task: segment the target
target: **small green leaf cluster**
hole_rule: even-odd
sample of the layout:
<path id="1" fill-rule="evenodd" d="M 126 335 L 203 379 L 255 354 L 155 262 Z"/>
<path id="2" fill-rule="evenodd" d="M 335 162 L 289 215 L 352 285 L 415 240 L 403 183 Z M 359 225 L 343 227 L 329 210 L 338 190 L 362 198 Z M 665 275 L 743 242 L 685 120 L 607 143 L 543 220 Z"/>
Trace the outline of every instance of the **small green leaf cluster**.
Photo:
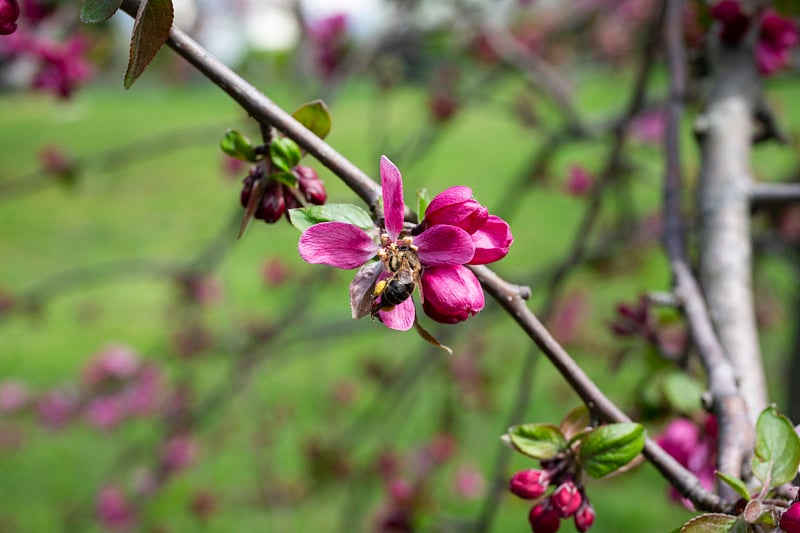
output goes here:
<path id="1" fill-rule="evenodd" d="M 692 519 L 682 526 L 679 533 L 700 533 L 755 532 L 769 530 L 781 531 L 784 523 L 781 518 L 791 503 L 779 499 L 779 488 L 794 480 L 800 467 L 800 438 L 790 420 L 779 412 L 776 407 L 770 406 L 761 413 L 756 424 L 756 443 L 751 465 L 753 477 L 749 484 L 737 477 L 721 472 L 716 472 L 718 479 L 733 489 L 741 498 L 735 508 L 741 512 L 736 516 L 717 513 L 703 514 Z"/>

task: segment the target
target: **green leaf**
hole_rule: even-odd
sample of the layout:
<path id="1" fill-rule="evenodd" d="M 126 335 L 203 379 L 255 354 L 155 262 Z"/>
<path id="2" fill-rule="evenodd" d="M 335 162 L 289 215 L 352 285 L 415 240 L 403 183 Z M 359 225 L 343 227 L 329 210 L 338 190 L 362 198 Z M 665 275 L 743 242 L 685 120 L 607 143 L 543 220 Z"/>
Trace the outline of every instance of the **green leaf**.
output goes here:
<path id="1" fill-rule="evenodd" d="M 628 464 L 642 451 L 645 439 L 644 427 L 640 424 L 634 423 L 618 423 L 598 427 L 587 433 L 581 439 L 582 443 L 579 454 L 583 469 L 592 477 L 600 478 Z"/>
<path id="2" fill-rule="evenodd" d="M 561 432 L 558 427 L 550 424 L 539 424 L 534 423 L 515 426 L 509 428 L 508 433 L 512 445 L 519 451 L 524 454 L 533 458 L 542 460 L 551 459 L 567 448 L 567 442 L 564 436 Z"/>
<path id="3" fill-rule="evenodd" d="M 797 475 L 800 464 L 800 439 L 788 418 L 778 412 L 774 406 L 769 406 L 761 413 L 757 421 L 756 430 L 756 444 L 755 451 L 752 461 L 752 468 L 755 476 L 770 488 L 789 482 Z"/>
<path id="4" fill-rule="evenodd" d="M 669 404 L 674 410 L 682 413 L 691 414 L 701 409 L 702 405 L 701 398 L 704 391 L 704 387 L 699 382 L 683 372 L 671 372 L 663 377 L 662 389 L 664 396 Z"/>
<path id="5" fill-rule="evenodd" d="M 331 116 L 325 103 L 321 100 L 314 100 L 301 106 L 291 115 L 298 121 L 320 138 L 324 139 L 330 131 L 332 124 Z"/>
<path id="6" fill-rule="evenodd" d="M 286 137 L 278 137 L 271 142 L 270 147 L 270 156 L 273 163 L 276 167 L 285 172 L 291 173 L 294 166 L 298 164 L 302 156 L 298 145 L 292 140 Z"/>
<path id="7" fill-rule="evenodd" d="M 738 530 L 745 531 L 743 522 L 736 517 L 724 514 L 711 513 L 698 516 L 691 519 L 680 529 L 680 533 L 722 533 L 734 531 L 734 526 Z"/>
<path id="8" fill-rule="evenodd" d="M 136 80 L 142 74 L 157 52 L 167 40 L 172 24 L 174 14 L 171 0 L 142 0 L 135 19 L 131 41 L 129 61 L 124 79 L 124 88 L 129 89 Z"/>
<path id="9" fill-rule="evenodd" d="M 297 187 L 297 177 L 293 173 L 287 172 L 274 172 L 269 174 L 269 178 L 280 182 L 290 187 Z"/>
<path id="10" fill-rule="evenodd" d="M 746 500 L 750 500 L 750 495 L 748 491 L 744 482 L 738 478 L 725 473 L 715 469 L 715 474 L 720 480 L 724 482 L 732 488 L 741 496 Z"/>
<path id="11" fill-rule="evenodd" d="M 588 408 L 584 405 L 580 405 L 569 412 L 562 421 L 560 425 L 560 429 L 564 435 L 569 440 L 571 440 L 582 432 L 586 430 L 590 423 L 590 414 Z"/>
<path id="12" fill-rule="evenodd" d="M 426 188 L 417 189 L 418 207 L 418 216 L 421 221 L 424 216 L 426 210 L 429 203 L 430 203 L 430 199 Z"/>
<path id="13" fill-rule="evenodd" d="M 344 222 L 352 224 L 363 229 L 371 229 L 375 227 L 373 220 L 368 213 L 359 207 L 351 204 L 328 204 L 320 206 L 313 206 L 289 210 L 290 220 L 295 227 L 302 231 L 313 225 L 321 222 L 336 221 Z"/>
<path id="14" fill-rule="evenodd" d="M 252 143 L 248 138 L 238 131 L 233 129 L 227 129 L 224 135 L 220 142 L 220 147 L 224 153 L 234 158 L 245 161 L 256 162 L 257 158 Z"/>
<path id="15" fill-rule="evenodd" d="M 122 0 L 85 0 L 81 8 L 80 17 L 84 23 L 100 23 L 109 19 L 120 7 Z"/>

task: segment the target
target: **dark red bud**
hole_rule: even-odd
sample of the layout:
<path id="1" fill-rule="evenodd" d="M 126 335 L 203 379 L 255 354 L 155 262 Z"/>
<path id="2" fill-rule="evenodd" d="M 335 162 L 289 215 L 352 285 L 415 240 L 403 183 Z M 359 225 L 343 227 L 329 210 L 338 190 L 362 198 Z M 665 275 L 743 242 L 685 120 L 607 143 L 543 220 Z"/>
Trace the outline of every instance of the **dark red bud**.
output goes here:
<path id="1" fill-rule="evenodd" d="M 287 186 L 283 184 L 282 190 L 286 206 L 286 210 L 302 207 L 301 203 L 295 195 L 295 193 Z"/>
<path id="2" fill-rule="evenodd" d="M 580 533 L 584 533 L 590 529 L 595 519 L 595 512 L 592 506 L 585 499 L 581 506 L 575 514 L 574 517 L 576 528 Z"/>
<path id="3" fill-rule="evenodd" d="M 255 166 L 246 177 L 243 181 L 243 186 L 240 195 L 240 202 L 242 206 L 246 208 L 249 202 L 250 197 L 252 193 L 253 186 L 259 174 Z"/>
<path id="4" fill-rule="evenodd" d="M 782 514 L 780 521 L 780 527 L 787 533 L 800 533 L 800 502 L 795 502 Z"/>
<path id="5" fill-rule="evenodd" d="M 510 491 L 521 498 L 530 499 L 536 499 L 543 495 L 547 490 L 550 480 L 550 476 L 547 471 L 532 469 L 519 471 L 510 479 Z"/>
<path id="6" fill-rule="evenodd" d="M 551 497 L 553 507 L 557 510 L 561 517 L 566 518 L 575 514 L 582 502 L 583 498 L 577 486 L 571 481 L 566 481 L 558 486 Z"/>
<path id="7" fill-rule="evenodd" d="M 529 514 L 529 520 L 533 533 L 555 533 L 560 528 L 560 518 L 557 511 L 550 505 L 549 499 L 546 500 L 532 508 Z"/>
<path id="8" fill-rule="evenodd" d="M 261 205 L 255 214 L 255 218 L 261 219 L 268 223 L 273 223 L 279 220 L 286 210 L 286 203 L 282 188 L 282 184 L 274 180 L 269 180 L 265 187 L 264 196 L 262 200 Z"/>
<path id="9" fill-rule="evenodd" d="M 299 165 L 294 168 L 296 177 L 298 178 L 298 187 L 306 200 L 310 203 L 316 205 L 323 205 L 328 197 L 323 183 L 319 178 L 317 173 L 313 168 Z"/>
<path id="10" fill-rule="evenodd" d="M 20 14 L 20 9 L 16 0 L 0 0 L 0 35 L 7 35 L 13 33 L 17 28 L 16 22 Z"/>

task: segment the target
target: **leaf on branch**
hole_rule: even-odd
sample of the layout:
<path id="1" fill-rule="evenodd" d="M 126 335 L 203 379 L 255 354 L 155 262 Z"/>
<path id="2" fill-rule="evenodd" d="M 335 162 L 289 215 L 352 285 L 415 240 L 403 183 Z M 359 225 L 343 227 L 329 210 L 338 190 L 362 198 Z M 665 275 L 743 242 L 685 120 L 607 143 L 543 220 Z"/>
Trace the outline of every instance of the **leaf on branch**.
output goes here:
<path id="1" fill-rule="evenodd" d="M 746 523 L 736 517 L 724 514 L 714 513 L 710 513 L 695 517 L 686 522 L 680 530 L 680 533 L 721 533 L 746 531 Z"/>
<path id="2" fill-rule="evenodd" d="M 644 428 L 641 424 L 633 423 L 617 423 L 599 427 L 585 434 L 581 439 L 581 446 L 579 455 L 583 469 L 592 477 L 601 478 L 628 464 L 636 458 L 644 447 L 645 435 Z"/>
<path id="3" fill-rule="evenodd" d="M 327 204 L 320 206 L 312 206 L 304 208 L 298 208 L 289 210 L 289 215 L 291 223 L 302 232 L 309 227 L 315 224 L 323 222 L 337 221 L 352 224 L 362 229 L 368 230 L 375 227 L 373 220 L 368 213 L 359 207 L 351 204 Z"/>
<path id="4" fill-rule="evenodd" d="M 750 500 L 750 495 L 748 491 L 744 482 L 738 478 L 717 470 L 714 472 L 718 479 L 719 479 L 728 485 L 733 489 L 741 496 L 746 500 Z"/>
<path id="5" fill-rule="evenodd" d="M 792 481 L 797 474 L 800 463 L 800 439 L 788 418 L 778 412 L 774 406 L 769 406 L 759 416 L 756 427 L 756 445 L 752 463 L 753 472 L 756 477 L 770 488 Z"/>
<path id="6" fill-rule="evenodd" d="M 306 103 L 300 106 L 292 115 L 295 119 L 320 138 L 324 139 L 330 131 L 332 126 L 332 119 L 326 104 L 321 100 L 317 99 Z"/>
<path id="7" fill-rule="evenodd" d="M 449 347 L 443 344 L 433 335 L 429 332 L 422 326 L 419 323 L 415 318 L 414 322 L 414 326 L 417 332 L 422 339 L 439 348 L 445 351 L 452 356 L 453 350 Z"/>
<path id="8" fill-rule="evenodd" d="M 142 0 L 135 19 L 131 41 L 129 62 L 124 79 L 124 88 L 128 90 L 144 71 L 168 37 L 172 24 L 174 13 L 171 0 Z"/>
<path id="9" fill-rule="evenodd" d="M 225 154 L 236 159 L 251 162 L 256 162 L 257 158 L 254 148 L 250 139 L 238 131 L 233 129 L 227 129 L 224 135 L 220 142 L 220 147 Z"/>
<path id="10" fill-rule="evenodd" d="M 275 167 L 285 172 L 290 173 L 294 167 L 298 164 L 302 156 L 298 145 L 292 140 L 287 137 L 280 137 L 273 140 L 270 144 L 269 150 L 271 159 Z"/>
<path id="11" fill-rule="evenodd" d="M 508 431 L 508 435 L 512 444 L 517 450 L 526 455 L 533 458 L 543 460 L 552 459 L 567 448 L 567 441 L 557 426 L 549 424 L 531 423 L 511 427 Z"/>
<path id="12" fill-rule="evenodd" d="M 120 7 L 122 0 L 85 0 L 81 8 L 80 17 L 81 21 L 85 23 L 95 24 L 104 22 L 114 15 Z"/>
<path id="13" fill-rule="evenodd" d="M 586 430 L 590 423 L 590 414 L 588 409 L 585 405 L 581 405 L 572 410 L 565 416 L 560 425 L 560 430 L 567 440 L 570 440 L 581 433 Z"/>

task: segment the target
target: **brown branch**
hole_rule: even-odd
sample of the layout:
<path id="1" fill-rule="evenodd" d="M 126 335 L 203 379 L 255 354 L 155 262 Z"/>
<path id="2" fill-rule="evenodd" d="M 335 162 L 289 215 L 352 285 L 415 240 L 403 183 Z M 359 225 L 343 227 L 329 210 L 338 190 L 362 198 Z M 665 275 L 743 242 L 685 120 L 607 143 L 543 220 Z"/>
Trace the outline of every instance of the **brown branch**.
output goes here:
<path id="1" fill-rule="evenodd" d="M 758 207 L 791 203 L 800 201 L 800 183 L 794 182 L 789 183 L 753 183 L 750 188 L 749 194 L 750 202 L 753 207 Z"/>
<path id="2" fill-rule="evenodd" d="M 309 131 L 269 99 L 215 58 L 183 32 L 173 27 L 167 44 L 227 93 L 256 119 L 271 124 L 293 139 L 337 175 L 355 192 L 371 206 L 380 195 L 380 186 L 333 148 Z M 525 304 L 530 290 L 508 283 L 485 266 L 472 266 L 472 270 L 485 288 L 515 320 L 554 365 L 594 414 L 607 421 L 626 422 L 630 420 L 591 380 L 546 329 Z M 692 499 L 699 509 L 724 510 L 724 505 L 718 497 L 704 489 L 697 478 L 649 438 L 645 445 L 644 453 L 662 474 L 683 494 Z M 124 0 L 122 9 L 134 17 L 139 2 L 133 0 Z"/>
<path id="3" fill-rule="evenodd" d="M 682 18 L 682 0 L 669 0 L 666 29 L 667 55 L 670 78 L 670 93 L 665 140 L 664 210 L 665 226 L 664 242 L 673 276 L 674 289 L 682 304 L 684 313 L 690 326 L 692 336 L 707 374 L 713 409 L 717 416 L 719 426 L 718 461 L 720 470 L 735 476 L 741 476 L 743 462 L 753 443 L 753 429 L 748 420 L 743 398 L 739 394 L 734 368 L 728 360 L 711 323 L 705 302 L 689 266 L 686 252 L 681 202 L 682 187 L 680 141 L 680 123 L 683 112 L 683 101 L 686 90 L 685 52 L 683 47 Z"/>

